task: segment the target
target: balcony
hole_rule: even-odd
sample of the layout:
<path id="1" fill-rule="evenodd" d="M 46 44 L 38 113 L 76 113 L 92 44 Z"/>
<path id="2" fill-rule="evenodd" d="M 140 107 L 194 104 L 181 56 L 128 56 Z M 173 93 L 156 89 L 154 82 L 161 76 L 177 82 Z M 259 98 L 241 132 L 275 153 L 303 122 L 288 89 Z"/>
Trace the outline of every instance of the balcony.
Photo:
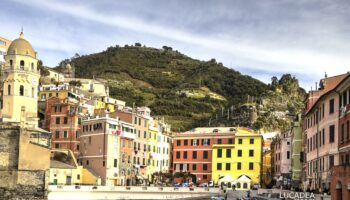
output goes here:
<path id="1" fill-rule="evenodd" d="M 120 136 L 125 138 L 132 139 L 136 139 L 136 135 L 132 133 L 124 131 L 121 131 L 121 135 Z"/>

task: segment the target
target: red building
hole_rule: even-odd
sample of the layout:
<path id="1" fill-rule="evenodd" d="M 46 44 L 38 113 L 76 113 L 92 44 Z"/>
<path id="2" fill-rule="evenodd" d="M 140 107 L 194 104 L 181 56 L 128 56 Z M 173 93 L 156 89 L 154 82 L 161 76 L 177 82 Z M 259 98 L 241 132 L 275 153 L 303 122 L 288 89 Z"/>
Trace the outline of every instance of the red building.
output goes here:
<path id="1" fill-rule="evenodd" d="M 346 77 L 342 82 L 338 84 L 336 90 L 339 95 L 339 120 L 338 137 L 339 135 L 338 144 L 340 161 L 338 166 L 333 167 L 332 173 L 331 194 L 333 199 L 341 200 L 350 199 L 350 74 Z"/>
<path id="2" fill-rule="evenodd" d="M 79 153 L 79 146 L 80 126 L 81 118 L 79 115 L 83 113 L 83 108 L 80 106 L 78 101 L 74 99 L 70 100 L 68 98 L 61 100 L 57 97 L 50 97 L 46 102 L 45 115 L 44 128 L 52 133 L 52 149 L 69 149 L 73 151 L 76 157 Z"/>
<path id="3" fill-rule="evenodd" d="M 229 144 L 229 141 L 234 141 L 234 129 L 227 127 L 220 127 L 218 128 L 213 127 L 209 128 L 197 128 L 192 131 L 190 131 L 183 133 L 175 134 L 173 141 L 173 172 L 189 172 L 194 175 L 191 181 L 199 184 L 203 183 L 207 183 L 212 180 L 211 174 L 212 172 L 212 144 Z M 181 183 L 181 179 L 177 178 L 176 181 Z"/>

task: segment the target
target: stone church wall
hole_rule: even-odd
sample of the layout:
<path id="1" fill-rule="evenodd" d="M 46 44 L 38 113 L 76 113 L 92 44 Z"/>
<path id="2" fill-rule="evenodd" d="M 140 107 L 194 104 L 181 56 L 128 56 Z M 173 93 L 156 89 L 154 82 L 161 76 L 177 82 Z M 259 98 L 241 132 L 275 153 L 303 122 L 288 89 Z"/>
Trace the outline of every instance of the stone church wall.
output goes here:
<path id="1" fill-rule="evenodd" d="M 49 170 L 18 170 L 19 147 L 20 135 L 20 130 L 19 126 L 14 126 L 1 124 L 0 127 L 0 199 L 14 199 L 18 200 L 31 199 L 47 199 L 47 183 L 49 179 Z M 28 155 L 28 157 L 34 156 L 36 155 Z"/>

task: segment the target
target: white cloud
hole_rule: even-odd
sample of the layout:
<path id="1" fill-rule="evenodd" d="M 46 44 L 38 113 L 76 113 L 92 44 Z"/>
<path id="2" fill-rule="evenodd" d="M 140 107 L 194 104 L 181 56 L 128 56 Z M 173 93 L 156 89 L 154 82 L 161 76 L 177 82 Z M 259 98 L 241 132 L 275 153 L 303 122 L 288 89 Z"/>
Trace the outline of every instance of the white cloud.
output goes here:
<path id="1" fill-rule="evenodd" d="M 288 72 L 308 76 L 315 76 L 315 80 L 318 80 L 326 70 L 329 75 L 333 75 L 343 73 L 350 69 L 350 58 L 345 51 L 333 51 L 329 49 L 337 45 L 341 44 L 342 40 L 337 38 L 328 38 L 332 42 L 323 44 L 321 40 L 324 38 L 314 33 L 318 31 L 324 35 L 331 34 L 338 28 L 335 24 L 331 24 L 330 27 L 323 27 L 316 22 L 308 19 L 311 17 L 305 14 L 306 23 L 302 24 L 302 18 L 296 23 L 291 23 L 293 28 L 310 28 L 312 30 L 304 32 L 308 34 L 312 33 L 318 38 L 307 38 L 307 41 L 301 37 L 295 38 L 292 31 L 287 38 L 277 38 L 266 41 L 262 41 L 258 35 L 252 38 L 253 32 L 246 33 L 247 37 L 244 37 L 244 32 L 241 33 L 236 31 L 231 36 L 222 32 L 216 34 L 211 34 L 205 35 L 174 27 L 171 21 L 166 25 L 159 23 L 155 20 L 151 21 L 143 18 L 139 18 L 122 13 L 114 12 L 105 13 L 101 10 L 89 5 L 88 3 L 80 5 L 74 2 L 64 1 L 16 0 L 18 2 L 45 10 L 57 12 L 80 19 L 116 28 L 159 37 L 163 40 L 169 40 L 169 43 L 178 43 L 178 46 L 191 52 L 191 46 L 204 48 L 208 52 L 221 58 L 225 65 L 229 65 L 233 61 L 235 66 L 243 66 L 252 70 L 271 72 L 271 77 L 275 73 L 284 73 Z M 64 51 L 76 51 L 80 48 L 87 47 L 82 44 L 76 44 L 72 37 L 74 30 L 61 28 L 63 29 L 42 27 L 47 31 L 46 37 L 41 40 L 35 40 L 36 45 L 52 50 L 56 49 Z M 201 59 L 210 59 L 206 56 L 202 56 L 200 52 L 193 51 L 192 54 L 197 55 Z M 287 45 L 294 40 L 299 44 L 297 45 Z M 350 50 L 348 46 L 341 46 L 340 49 Z M 103 41 L 103 38 L 90 38 L 93 40 Z M 308 46 L 302 46 L 303 41 L 308 43 Z M 227 32 L 231 34 L 231 30 L 228 25 Z M 55 34 L 60 34 L 59 41 Z M 279 26 L 276 31 L 284 28 Z M 301 80 L 301 82 L 307 83 L 307 80 Z M 316 49 L 309 45 L 314 44 Z M 272 32 L 271 37 L 276 36 Z M 201 19 L 197 16 L 196 21 Z M 302 29 L 297 31 L 302 33 Z M 63 37 L 65 41 L 60 41 Z M 277 18 L 280 16 L 271 16 Z M 254 28 L 253 24 L 250 28 Z"/>

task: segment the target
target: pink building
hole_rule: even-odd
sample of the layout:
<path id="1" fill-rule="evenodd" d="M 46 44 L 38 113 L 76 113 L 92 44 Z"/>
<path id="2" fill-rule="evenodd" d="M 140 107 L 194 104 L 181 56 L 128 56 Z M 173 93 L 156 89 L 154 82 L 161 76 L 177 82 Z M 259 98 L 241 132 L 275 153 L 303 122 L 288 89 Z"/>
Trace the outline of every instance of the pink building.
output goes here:
<path id="1" fill-rule="evenodd" d="M 303 186 L 304 190 L 309 189 L 319 191 L 328 191 L 331 183 L 331 168 L 339 163 L 338 142 L 338 127 L 339 105 L 339 96 L 334 89 L 337 84 L 345 78 L 346 74 L 328 78 L 327 77 L 321 80 L 317 91 L 310 91 L 306 104 L 304 118 L 304 153 L 307 157 L 304 161 L 304 173 Z M 317 94 L 317 98 L 310 98 L 315 94 Z"/>
<path id="2" fill-rule="evenodd" d="M 274 172 L 273 176 L 277 186 L 279 187 L 281 186 L 289 188 L 291 183 L 291 131 L 287 131 L 283 133 L 280 133 L 277 135 L 275 140 L 272 145 L 273 151 L 273 165 Z"/>

